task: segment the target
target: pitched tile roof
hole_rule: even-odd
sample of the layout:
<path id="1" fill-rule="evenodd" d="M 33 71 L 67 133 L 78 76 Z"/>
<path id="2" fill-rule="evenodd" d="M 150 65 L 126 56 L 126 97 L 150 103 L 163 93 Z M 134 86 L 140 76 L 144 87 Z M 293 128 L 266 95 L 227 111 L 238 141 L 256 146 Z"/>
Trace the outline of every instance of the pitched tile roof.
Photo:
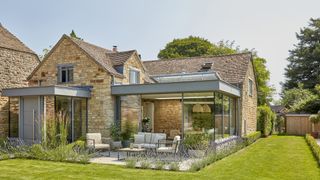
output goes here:
<path id="1" fill-rule="evenodd" d="M 3 27 L 0 22 L 0 47 L 1 47 L 18 51 L 25 52 L 33 54 L 35 54 L 36 53 L 29 48 L 14 35 L 11 33 L 4 27 Z"/>
<path id="2" fill-rule="evenodd" d="M 136 51 L 134 50 L 129 50 L 131 51 L 114 52 L 108 52 L 107 54 L 111 60 L 114 66 L 121 65 L 127 61 Z"/>
<path id="3" fill-rule="evenodd" d="M 245 77 L 248 67 L 248 66 L 251 61 L 251 53 L 238 53 L 240 54 L 235 54 L 219 56 L 203 57 L 198 57 L 175 59 L 169 59 L 161 60 L 145 61 L 143 62 L 147 70 L 150 75 L 160 75 L 167 74 L 184 73 L 182 72 L 188 73 L 199 72 L 202 66 L 206 63 L 213 63 L 211 71 L 217 72 L 223 80 L 229 83 L 234 84 L 242 83 Z"/>
<path id="4" fill-rule="evenodd" d="M 120 77 L 123 76 L 123 75 L 117 72 L 113 67 L 113 63 L 112 61 L 107 54 L 108 53 L 113 51 L 94 45 L 89 43 L 82 40 L 81 40 L 67 36 L 70 39 L 95 60 L 109 72 L 112 74 Z"/>

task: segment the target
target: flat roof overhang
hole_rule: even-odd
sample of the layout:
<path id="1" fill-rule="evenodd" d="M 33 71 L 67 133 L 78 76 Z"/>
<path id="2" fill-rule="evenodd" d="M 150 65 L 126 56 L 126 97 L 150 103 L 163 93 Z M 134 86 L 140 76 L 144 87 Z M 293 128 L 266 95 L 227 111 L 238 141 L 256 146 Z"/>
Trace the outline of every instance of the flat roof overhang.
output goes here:
<path id="1" fill-rule="evenodd" d="M 91 94 L 90 90 L 83 88 L 74 87 L 56 86 L 37 86 L 35 87 L 29 87 L 15 88 L 3 89 L 2 92 L 2 96 L 12 97 L 27 96 L 45 96 L 54 95 L 61 96 L 80 97 L 87 98 L 91 97 Z"/>
<path id="2" fill-rule="evenodd" d="M 163 83 L 141 84 L 119 85 L 113 85 L 111 88 L 111 94 L 114 95 L 128 95 L 149 94 L 153 94 L 172 93 L 195 92 L 200 92 L 215 91 L 234 96 L 239 97 L 240 97 L 240 89 L 230 84 L 220 80 L 207 80 L 205 81 L 191 81 L 185 82 Z"/>

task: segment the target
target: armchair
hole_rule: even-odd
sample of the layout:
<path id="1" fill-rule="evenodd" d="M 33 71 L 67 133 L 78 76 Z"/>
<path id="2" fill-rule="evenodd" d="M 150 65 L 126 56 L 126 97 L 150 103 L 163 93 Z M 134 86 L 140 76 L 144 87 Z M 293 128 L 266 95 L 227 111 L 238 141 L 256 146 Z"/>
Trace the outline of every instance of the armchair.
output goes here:
<path id="1" fill-rule="evenodd" d="M 101 137 L 101 133 L 87 133 L 86 136 L 86 143 L 87 147 L 93 149 L 95 151 L 99 151 L 108 150 L 110 157 L 110 153 L 111 147 L 110 142 L 106 143 L 103 143 L 103 140 L 109 140 L 111 139 L 103 138 Z"/>

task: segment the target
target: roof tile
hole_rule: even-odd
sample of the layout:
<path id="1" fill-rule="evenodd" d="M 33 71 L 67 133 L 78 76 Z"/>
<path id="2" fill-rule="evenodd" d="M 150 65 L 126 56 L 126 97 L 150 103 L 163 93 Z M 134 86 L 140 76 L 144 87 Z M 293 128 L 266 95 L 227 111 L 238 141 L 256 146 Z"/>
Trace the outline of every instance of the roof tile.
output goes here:
<path id="1" fill-rule="evenodd" d="M 0 24 L 0 47 L 7 48 L 7 49 L 11 49 L 23 52 L 32 53 L 30 54 L 34 54 L 36 53 L 29 48 L 14 35 L 11 33 L 4 27 Z"/>
<path id="2" fill-rule="evenodd" d="M 229 83 L 234 84 L 242 83 L 245 77 L 249 64 L 251 60 L 251 53 L 238 53 L 240 54 L 235 54 L 219 56 L 202 57 L 198 57 L 175 59 L 170 59 L 147 61 L 143 62 L 150 75 L 160 75 L 167 74 L 184 73 L 182 72 L 188 73 L 199 72 L 203 64 L 208 63 L 213 63 L 212 70 L 218 73 L 223 80 Z"/>

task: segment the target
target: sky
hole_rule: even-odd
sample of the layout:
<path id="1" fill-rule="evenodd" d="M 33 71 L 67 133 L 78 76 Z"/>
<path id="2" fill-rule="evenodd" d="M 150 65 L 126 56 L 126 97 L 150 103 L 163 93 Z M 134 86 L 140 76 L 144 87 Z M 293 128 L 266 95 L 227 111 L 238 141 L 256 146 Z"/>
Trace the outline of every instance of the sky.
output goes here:
<path id="1" fill-rule="evenodd" d="M 30 0 L 26 1 L 12 0 L 1 0 L 0 7 L 0 23 L 38 54 L 42 54 L 43 49 L 55 44 L 63 34 L 68 34 L 74 29 L 76 34 L 88 42 L 110 49 L 116 44 L 119 51 L 135 49 L 141 54 L 143 60 L 156 60 L 158 52 L 170 41 L 175 38 L 184 38 L 190 35 L 202 37 L 212 42 L 223 40 L 233 41 L 241 48 L 253 49 L 258 52 L 258 56 L 267 59 L 267 67 L 271 73 L 270 86 L 274 86 L 281 93 L 281 82 L 285 81 L 284 70 L 287 64 L 288 51 L 293 48 L 297 42 L 295 34 L 303 27 L 307 26 L 310 18 L 318 18 L 320 14 L 320 0 L 258 0 L 191 0 L 116 0 L 112 1 L 104 0 L 92 0 L 88 1 L 80 0 L 58 0 L 50 1 Z M 274 98 L 280 98 L 276 94 Z"/>

